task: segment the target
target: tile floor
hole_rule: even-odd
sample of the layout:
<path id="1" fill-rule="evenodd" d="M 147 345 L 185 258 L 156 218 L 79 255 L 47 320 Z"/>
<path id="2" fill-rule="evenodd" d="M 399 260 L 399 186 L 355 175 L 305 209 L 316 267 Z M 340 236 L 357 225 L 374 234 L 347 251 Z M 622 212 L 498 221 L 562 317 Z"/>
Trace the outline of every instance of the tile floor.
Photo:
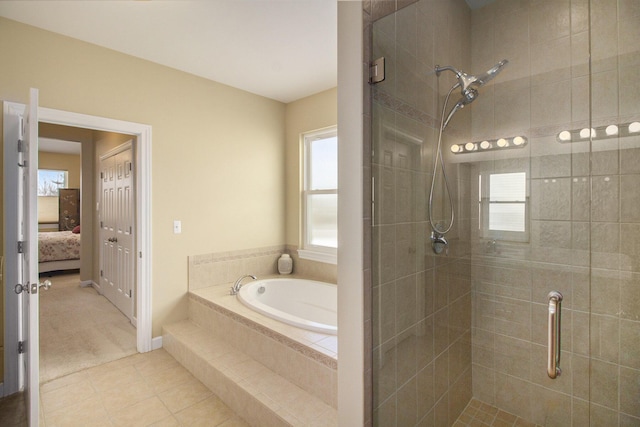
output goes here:
<path id="1" fill-rule="evenodd" d="M 66 426 L 128 426 L 198 426 L 249 427 L 246 423 L 165 351 L 161 349 L 148 353 L 135 355 L 65 376 L 41 385 L 41 426 L 51 427 Z"/>
<path id="2" fill-rule="evenodd" d="M 521 418 L 475 399 L 472 399 L 453 425 L 453 427 L 540 427 L 535 424 L 527 421 Z"/>

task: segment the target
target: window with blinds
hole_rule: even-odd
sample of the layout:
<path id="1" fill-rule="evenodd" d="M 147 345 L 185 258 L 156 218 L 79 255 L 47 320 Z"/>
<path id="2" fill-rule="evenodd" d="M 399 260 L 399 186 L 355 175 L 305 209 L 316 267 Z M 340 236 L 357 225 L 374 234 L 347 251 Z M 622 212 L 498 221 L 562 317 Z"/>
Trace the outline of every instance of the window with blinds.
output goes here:
<path id="1" fill-rule="evenodd" d="M 487 173 L 479 176 L 479 216 L 480 220 L 479 225 L 483 236 L 487 238 L 518 241 L 528 241 L 528 213 L 527 178 L 525 172 L 514 172 L 510 173 Z"/>

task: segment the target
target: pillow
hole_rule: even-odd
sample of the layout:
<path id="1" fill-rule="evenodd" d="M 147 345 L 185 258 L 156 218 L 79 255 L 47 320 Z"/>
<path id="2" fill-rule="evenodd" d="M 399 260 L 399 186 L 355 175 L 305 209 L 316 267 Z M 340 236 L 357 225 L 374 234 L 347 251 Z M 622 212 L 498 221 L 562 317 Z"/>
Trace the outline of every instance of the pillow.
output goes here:
<path id="1" fill-rule="evenodd" d="M 77 226 L 73 228 L 72 233 L 77 234 L 79 234 L 81 229 L 80 225 Z"/>

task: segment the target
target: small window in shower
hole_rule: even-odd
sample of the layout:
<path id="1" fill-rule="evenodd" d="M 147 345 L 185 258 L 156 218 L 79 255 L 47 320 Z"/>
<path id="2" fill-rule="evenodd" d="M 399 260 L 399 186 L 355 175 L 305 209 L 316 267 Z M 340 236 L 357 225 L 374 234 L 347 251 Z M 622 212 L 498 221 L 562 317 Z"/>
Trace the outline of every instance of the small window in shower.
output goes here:
<path id="1" fill-rule="evenodd" d="M 304 182 L 302 200 L 302 247 L 299 251 L 299 257 L 333 263 L 337 263 L 337 129 L 334 127 L 302 134 L 303 150 L 303 164 Z"/>
<path id="2" fill-rule="evenodd" d="M 489 173 L 480 175 L 479 179 L 480 201 L 479 199 L 480 225 L 484 238 L 518 241 L 528 241 L 527 186 L 526 172 L 513 172 L 511 173 Z"/>

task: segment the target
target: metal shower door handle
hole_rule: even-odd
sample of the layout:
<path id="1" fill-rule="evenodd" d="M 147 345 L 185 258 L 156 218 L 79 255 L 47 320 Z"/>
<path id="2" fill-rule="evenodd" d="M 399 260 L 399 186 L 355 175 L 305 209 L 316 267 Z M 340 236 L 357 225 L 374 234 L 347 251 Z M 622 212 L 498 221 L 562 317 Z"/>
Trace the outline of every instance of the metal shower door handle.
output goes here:
<path id="1" fill-rule="evenodd" d="M 551 291 L 548 295 L 549 304 L 548 307 L 548 354 L 547 373 L 550 378 L 554 379 L 561 374 L 561 370 L 559 366 L 560 362 L 560 354 L 561 350 L 560 346 L 561 340 L 561 304 L 563 297 L 561 293 L 557 291 Z"/>

